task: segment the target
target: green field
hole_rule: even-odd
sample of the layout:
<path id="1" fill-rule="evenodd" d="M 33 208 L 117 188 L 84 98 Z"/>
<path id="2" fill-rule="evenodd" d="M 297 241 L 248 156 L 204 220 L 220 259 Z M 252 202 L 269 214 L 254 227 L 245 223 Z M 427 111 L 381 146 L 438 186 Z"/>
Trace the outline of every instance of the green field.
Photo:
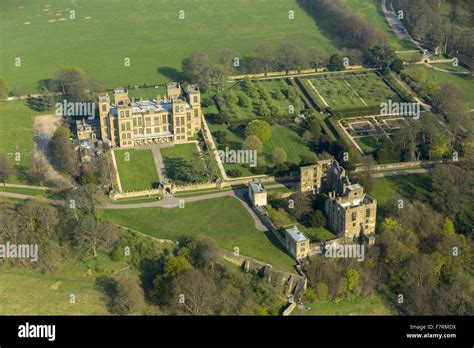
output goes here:
<path id="1" fill-rule="evenodd" d="M 327 76 L 305 80 L 308 90 L 312 92 L 314 97 L 318 94 L 314 91 L 313 85 L 318 90 L 324 100 L 333 110 L 337 110 L 349 108 L 360 108 L 380 105 L 380 103 L 385 102 L 390 99 L 394 101 L 400 100 L 396 93 L 389 88 L 377 75 L 373 73 L 366 74 Z M 320 106 L 326 106 L 324 102 L 321 98 L 317 97 L 317 101 Z"/>
<path id="2" fill-rule="evenodd" d="M 15 187 L 5 187 L 2 185 L 0 185 L 0 192 L 4 192 L 20 194 L 32 196 L 45 197 L 49 199 L 53 199 L 58 198 L 58 193 L 52 191 L 46 190 L 27 188 L 19 187 L 21 188 Z"/>
<path id="3" fill-rule="evenodd" d="M 16 166 L 18 172 L 9 181 L 13 183 L 21 183 L 25 182 L 25 171 L 30 164 L 33 152 L 33 143 L 34 121 L 35 116 L 55 113 L 51 111 L 43 112 L 35 112 L 25 105 L 25 101 L 5 101 L 0 103 L 0 153 L 6 154 Z M 20 161 L 15 163 L 15 155 L 17 152 L 20 156 Z"/>
<path id="4" fill-rule="evenodd" d="M 263 144 L 263 153 L 258 156 L 257 166 L 266 166 L 271 167 L 275 165 L 272 155 L 273 150 L 278 147 L 283 148 L 287 154 L 287 162 L 299 164 L 304 157 L 310 155 L 312 152 L 305 144 L 300 134 L 302 130 L 293 125 L 272 125 L 272 138 Z M 244 135 L 245 126 L 241 126 L 232 131 L 225 125 L 209 123 L 209 127 L 212 133 L 219 131 L 227 131 L 227 140 L 231 149 L 242 149 L 245 138 Z M 242 164 L 224 164 L 225 170 L 234 169 L 239 169 L 244 177 L 253 175 L 248 168 L 243 167 Z"/>
<path id="5" fill-rule="evenodd" d="M 266 232 L 261 232 L 256 229 L 254 221 L 244 206 L 236 198 L 226 197 L 217 199 L 187 203 L 183 209 L 148 208 L 144 209 L 110 210 L 103 210 L 103 217 L 116 223 L 152 236 L 157 238 L 175 240 L 182 236 L 206 236 L 213 239 L 221 247 L 233 252 L 235 247 L 239 248 L 240 254 L 260 260 L 271 264 L 276 268 L 288 271 L 293 270 L 294 261 L 283 249 L 279 242 Z"/>
<path id="6" fill-rule="evenodd" d="M 0 273 L 0 315 L 105 315 L 109 314 L 103 299 L 104 295 L 96 287 L 95 283 L 96 277 L 103 275 L 111 275 L 113 271 L 117 271 L 125 266 L 125 262 L 112 262 L 108 257 L 100 256 L 95 260 L 70 262 L 63 266 L 61 270 L 49 274 L 45 274 L 18 268 L 3 268 Z M 70 295 L 75 295 L 76 304 L 69 303 Z"/>
<path id="7" fill-rule="evenodd" d="M 2 47 L 0 51 L 0 75 L 5 77 L 16 94 L 34 93 L 38 81 L 52 77 L 58 69 L 74 66 L 81 68 L 92 77 L 103 82 L 110 88 L 129 84 L 134 85 L 171 80 L 180 80 L 181 59 L 197 51 L 206 51 L 215 62 L 223 49 L 230 48 L 238 52 L 239 57 L 250 57 L 261 42 L 267 42 L 276 46 L 284 42 L 291 42 L 300 46 L 317 46 L 330 53 L 337 51 L 330 39 L 322 34 L 312 18 L 298 6 L 297 0 L 202 0 L 198 1 L 180 0 L 142 0 L 135 2 L 119 0 L 51 0 L 44 2 L 21 0 L 3 0 L 0 5 L 0 32 L 9 34 L 2 36 Z M 295 20 L 289 20 L 289 10 L 295 11 Z M 21 58 L 21 67 L 15 67 L 15 58 Z M 75 10 L 75 19 L 70 19 L 70 10 Z M 130 66 L 126 67 L 123 61 L 130 58 Z M 180 11 L 184 11 L 184 19 L 179 19 Z"/>
<path id="8" fill-rule="evenodd" d="M 162 155 L 165 160 L 167 159 L 176 158 L 182 158 L 188 161 L 195 157 L 195 156 L 199 154 L 199 152 L 196 144 L 194 143 L 186 143 L 188 144 L 184 144 L 173 146 L 175 147 L 164 148 L 160 149 Z"/>
<path id="9" fill-rule="evenodd" d="M 408 51 L 400 51 L 396 52 L 397 57 L 405 62 L 411 63 L 420 61 L 423 57 L 423 53 L 420 51 L 414 51 L 410 50 Z"/>
<path id="10" fill-rule="evenodd" d="M 391 198 L 398 197 L 406 199 L 405 205 L 410 200 L 428 201 L 431 187 L 431 178 L 430 174 L 411 174 L 409 175 L 405 175 L 379 178 L 375 179 L 375 184 L 373 189 L 371 190 L 370 195 L 377 200 L 378 206 L 377 219 L 379 224 L 387 216 L 386 212 L 387 203 Z"/>
<path id="11" fill-rule="evenodd" d="M 159 182 L 158 174 L 157 174 L 151 150 L 140 150 L 129 149 L 125 150 L 115 150 L 115 156 L 121 183 L 123 192 L 148 190 L 154 188 Z"/>
<path id="12" fill-rule="evenodd" d="M 229 114 L 231 120 L 245 119 L 249 119 L 260 115 L 260 111 L 259 104 L 264 101 L 267 106 L 273 105 L 276 111 L 277 112 L 272 112 L 272 116 L 278 116 L 289 115 L 289 108 L 291 104 L 296 108 L 295 102 L 290 100 L 287 96 L 288 91 L 290 87 L 284 79 L 273 79 L 269 80 L 263 80 L 256 82 L 261 88 L 267 92 L 270 97 L 267 101 L 261 95 L 255 99 L 251 97 L 246 90 L 242 82 L 234 83 L 225 93 L 233 93 L 237 95 L 242 94 L 242 93 L 248 96 L 250 100 L 250 104 L 248 107 L 244 107 L 237 104 L 231 105 L 227 107 Z M 300 110 L 296 110 L 295 113 L 299 111 Z"/>
<path id="13" fill-rule="evenodd" d="M 330 301 L 322 302 L 316 301 L 312 303 L 304 303 L 304 308 L 295 308 L 291 315 L 342 315 L 340 316 L 349 315 L 392 315 L 391 311 L 387 307 L 379 296 L 374 295 L 366 298 L 356 296 L 346 299 L 335 301 Z M 305 309 L 307 308 L 312 308 L 309 310 Z"/>
<path id="14" fill-rule="evenodd" d="M 427 73 L 428 78 L 426 83 L 434 82 L 441 83 L 451 83 L 455 85 L 462 90 L 464 94 L 466 107 L 470 109 L 474 109 L 474 77 L 467 75 L 454 74 L 446 72 L 437 71 L 425 66 L 418 66 L 416 67 L 410 67 L 404 70 L 409 76 L 411 72 L 417 69 L 424 69 Z M 438 67 L 438 64 L 434 65 Z"/>
<path id="15" fill-rule="evenodd" d="M 379 0 L 343 0 L 346 4 L 346 5 L 363 18 L 370 22 L 377 28 L 382 32 L 386 34 L 392 47 L 397 50 L 407 50 L 416 49 L 416 46 L 408 40 L 399 40 L 394 33 L 384 16 L 381 5 Z"/>

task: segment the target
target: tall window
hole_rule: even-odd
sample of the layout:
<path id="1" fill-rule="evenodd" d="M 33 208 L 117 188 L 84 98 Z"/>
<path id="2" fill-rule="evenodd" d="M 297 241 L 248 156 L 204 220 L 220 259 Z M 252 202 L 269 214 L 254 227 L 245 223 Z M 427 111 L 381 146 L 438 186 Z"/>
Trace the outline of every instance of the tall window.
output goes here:
<path id="1" fill-rule="evenodd" d="M 352 212 L 352 221 L 355 221 L 357 218 L 357 213 L 356 212 Z"/>

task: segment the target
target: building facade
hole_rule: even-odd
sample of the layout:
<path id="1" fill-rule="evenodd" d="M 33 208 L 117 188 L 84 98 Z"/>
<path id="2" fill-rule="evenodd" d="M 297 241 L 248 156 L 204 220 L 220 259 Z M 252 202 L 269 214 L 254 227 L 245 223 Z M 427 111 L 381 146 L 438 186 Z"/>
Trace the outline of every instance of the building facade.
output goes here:
<path id="1" fill-rule="evenodd" d="M 312 194 L 335 191 L 339 195 L 344 193 L 346 186 L 350 185 L 350 182 L 345 170 L 336 160 L 332 159 L 318 161 L 315 165 L 300 167 L 300 191 L 304 193 L 314 193 Z"/>
<path id="2" fill-rule="evenodd" d="M 295 259 L 299 260 L 304 258 L 308 256 L 308 254 L 310 247 L 310 241 L 297 227 L 293 227 L 285 230 L 285 241 L 286 247 L 288 251 Z"/>
<path id="3" fill-rule="evenodd" d="M 166 95 L 163 99 L 158 95 L 156 99 L 135 101 L 134 99 L 130 100 L 127 89 L 114 89 L 114 103 L 111 102 L 108 94 L 99 96 L 99 106 L 100 134 L 102 141 L 107 142 L 114 146 L 125 148 L 163 143 L 182 143 L 195 136 L 202 127 L 201 95 L 198 86 L 189 86 L 183 93 L 180 84 L 173 83 L 167 85 Z"/>
<path id="4" fill-rule="evenodd" d="M 262 184 L 257 182 L 253 182 L 249 184 L 249 197 L 253 206 L 258 207 L 265 207 L 267 204 L 267 193 Z"/>
<path id="5" fill-rule="evenodd" d="M 365 192 L 363 187 L 359 184 L 353 184 L 346 187 L 346 190 L 343 195 L 337 196 L 334 192 L 330 193 L 330 197 L 325 201 L 325 211 L 329 227 L 333 232 L 352 241 L 367 239 L 370 241 L 375 234 L 377 207 L 377 201 Z"/>

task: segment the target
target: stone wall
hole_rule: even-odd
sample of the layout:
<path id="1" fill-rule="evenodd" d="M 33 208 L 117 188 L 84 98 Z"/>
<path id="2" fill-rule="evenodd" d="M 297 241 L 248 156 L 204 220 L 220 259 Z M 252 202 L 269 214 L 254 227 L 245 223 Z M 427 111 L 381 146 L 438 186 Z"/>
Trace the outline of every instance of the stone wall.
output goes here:
<path id="1" fill-rule="evenodd" d="M 402 168 L 425 167 L 430 167 L 436 164 L 445 163 L 447 162 L 442 160 L 438 160 L 436 161 L 422 161 L 404 162 L 392 163 L 388 164 L 374 165 L 370 167 L 371 172 L 376 171 L 381 171 Z M 359 166 L 352 172 L 362 172 L 366 170 L 366 166 Z"/>

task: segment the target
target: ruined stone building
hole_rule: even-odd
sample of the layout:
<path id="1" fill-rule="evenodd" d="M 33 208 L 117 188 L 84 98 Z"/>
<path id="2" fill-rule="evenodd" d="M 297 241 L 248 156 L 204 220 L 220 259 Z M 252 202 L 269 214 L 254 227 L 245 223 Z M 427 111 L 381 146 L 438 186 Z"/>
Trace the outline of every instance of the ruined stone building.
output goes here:
<path id="1" fill-rule="evenodd" d="M 331 231 L 341 237 L 344 237 L 352 241 L 368 241 L 373 244 L 373 237 L 375 233 L 377 206 L 377 202 L 371 196 L 364 192 L 364 188 L 359 184 L 352 184 L 344 168 L 334 159 L 318 161 L 315 165 L 300 168 L 300 191 L 306 193 L 311 193 L 326 194 L 329 196 L 325 202 L 325 214 L 328 221 L 328 226 Z"/>

